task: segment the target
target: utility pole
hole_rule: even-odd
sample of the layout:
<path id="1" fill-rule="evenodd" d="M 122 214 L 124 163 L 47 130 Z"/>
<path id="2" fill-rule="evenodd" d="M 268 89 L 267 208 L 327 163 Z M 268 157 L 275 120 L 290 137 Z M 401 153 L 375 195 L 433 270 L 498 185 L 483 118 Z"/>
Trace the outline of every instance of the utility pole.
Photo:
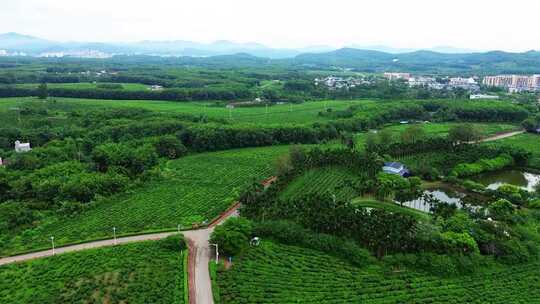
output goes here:
<path id="1" fill-rule="evenodd" d="M 177 229 L 178 229 L 178 233 L 180 233 L 181 228 L 181 224 L 178 224 Z"/>
<path id="2" fill-rule="evenodd" d="M 210 246 L 215 246 L 216 250 L 216 264 L 218 264 L 219 260 L 219 255 L 218 244 L 210 244 Z"/>
<path id="3" fill-rule="evenodd" d="M 114 241 L 114 245 L 117 245 L 116 232 L 116 227 L 113 227 L 113 233 Z"/>
<path id="4" fill-rule="evenodd" d="M 50 239 L 51 239 L 52 247 L 52 254 L 54 257 L 55 253 L 55 247 L 54 240 L 54 236 L 51 236 Z"/>

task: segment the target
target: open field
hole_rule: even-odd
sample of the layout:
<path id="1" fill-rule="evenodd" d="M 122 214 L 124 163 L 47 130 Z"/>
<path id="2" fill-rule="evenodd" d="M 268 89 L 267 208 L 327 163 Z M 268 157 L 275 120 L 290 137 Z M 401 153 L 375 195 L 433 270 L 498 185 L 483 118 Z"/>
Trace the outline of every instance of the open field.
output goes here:
<path id="1" fill-rule="evenodd" d="M 418 210 L 406 207 L 402 207 L 394 203 L 390 202 L 384 202 L 376 200 L 370 197 L 363 197 L 354 199 L 351 203 L 358 207 L 383 209 L 390 212 L 406 214 L 416 218 L 419 220 L 429 221 L 429 214 Z"/>
<path id="2" fill-rule="evenodd" d="M 123 88 L 119 90 L 134 91 L 148 90 L 148 86 L 143 84 L 133 83 L 97 83 L 81 82 L 79 83 L 47 83 L 47 87 L 51 89 L 59 88 L 72 89 L 98 89 L 99 85 L 117 84 L 122 85 Z M 30 83 L 26 84 L 20 84 L 16 87 L 29 88 L 36 88 L 40 85 L 36 83 Z"/>
<path id="3" fill-rule="evenodd" d="M 520 127 L 514 124 L 502 123 L 472 123 L 480 129 L 484 137 L 491 136 L 502 133 L 514 131 L 520 129 Z M 450 129 L 455 126 L 464 123 L 450 122 L 445 123 L 431 123 L 421 124 L 421 125 L 427 136 L 436 137 L 440 137 L 447 136 Z M 399 125 L 394 125 L 388 126 L 382 129 L 390 131 L 393 136 L 397 140 L 402 132 L 414 124 L 401 124 Z M 364 147 L 368 133 L 360 133 L 355 136 L 355 141 L 358 147 Z"/>
<path id="4" fill-rule="evenodd" d="M 288 104 L 276 105 L 268 107 L 238 107 L 230 110 L 222 106 L 216 106 L 212 103 L 206 102 L 183 102 L 161 101 L 131 100 L 106 100 L 63 98 L 54 98 L 60 103 L 65 103 L 98 107 L 130 107 L 141 108 L 159 112 L 176 113 L 182 113 L 196 115 L 206 115 L 212 118 L 220 118 L 242 123 L 280 124 L 287 123 L 311 123 L 330 119 L 330 118 L 318 116 L 318 112 L 325 111 L 326 107 L 336 110 L 342 110 L 354 104 L 366 104 L 376 103 L 373 101 L 319 101 L 307 102 L 300 104 Z M 35 98 L 4 98 L 0 100 L 0 109 L 16 106 L 29 101 L 40 102 Z"/>
<path id="5" fill-rule="evenodd" d="M 243 257 L 237 258 L 230 270 L 219 273 L 218 280 L 222 303 L 502 303 L 532 303 L 531 300 L 540 298 L 540 279 L 539 274 L 540 264 L 537 263 L 503 267 L 493 267 L 472 275 L 446 278 L 408 271 L 394 272 L 385 271 L 382 267 L 376 264 L 363 268 L 354 267 L 337 258 L 309 249 L 278 244 L 263 239 L 261 246 L 249 249 Z"/>
<path id="6" fill-rule="evenodd" d="M 280 196 L 284 199 L 293 199 L 306 194 L 313 193 L 323 194 L 324 193 L 335 194 L 337 199 L 344 200 L 349 200 L 356 196 L 353 189 L 343 186 L 344 181 L 349 180 L 353 181 L 358 178 L 355 174 L 346 168 L 338 167 L 325 167 L 323 168 L 317 168 L 309 170 L 301 176 L 290 183 Z"/>
<path id="7" fill-rule="evenodd" d="M 98 201 L 81 213 L 68 218 L 58 218 L 53 215 L 44 216 L 34 228 L 2 236 L 1 255 L 12 254 L 33 249 L 48 248 L 50 236 L 54 236 L 58 245 L 93 239 L 112 237 L 112 228 L 116 226 L 118 234 L 123 234 L 165 229 L 175 229 L 180 224 L 184 227 L 191 227 L 191 223 L 200 223 L 206 220 L 210 220 L 229 207 L 237 198 L 242 188 L 252 182 L 259 181 L 272 175 L 273 160 L 288 151 L 288 146 L 271 146 L 273 147 L 255 148 L 198 154 L 167 162 L 162 168 L 162 177 L 148 183 L 127 193 L 118 195 Z"/>
<path id="8" fill-rule="evenodd" d="M 527 133 L 528 134 L 523 134 L 499 140 L 495 142 L 487 143 L 485 144 L 497 144 L 508 145 L 516 147 L 521 147 L 532 153 L 532 157 L 529 162 L 529 165 L 534 168 L 540 170 L 540 135 Z"/>
<path id="9" fill-rule="evenodd" d="M 163 246 L 164 241 L 149 241 L 70 253 L 0 267 L 0 303 L 22 304 L 93 303 L 184 303 L 184 287 L 182 254 L 179 250 L 175 251 Z"/>

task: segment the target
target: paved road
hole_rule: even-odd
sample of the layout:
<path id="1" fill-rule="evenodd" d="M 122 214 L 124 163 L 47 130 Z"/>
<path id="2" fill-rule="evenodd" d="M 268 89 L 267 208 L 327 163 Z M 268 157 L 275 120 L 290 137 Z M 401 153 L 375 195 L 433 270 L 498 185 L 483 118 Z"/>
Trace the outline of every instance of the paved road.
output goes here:
<path id="1" fill-rule="evenodd" d="M 57 254 L 76 251 L 115 245 L 115 241 L 112 239 L 106 239 L 108 240 L 97 241 L 74 245 L 56 248 L 55 253 Z M 32 253 L 2 258 L 0 260 L 0 265 L 29 260 L 39 258 L 50 256 L 52 255 L 52 250 L 46 250 Z M 165 238 L 170 235 L 177 233 L 175 232 L 167 232 L 165 233 L 148 234 L 125 237 L 117 238 L 116 244 L 123 244 L 133 242 L 149 240 L 157 240 Z"/>
<path id="2" fill-rule="evenodd" d="M 194 261 L 189 261 L 194 264 L 194 273 L 189 273 L 195 277 L 192 281 L 195 286 L 189 286 L 195 289 L 195 299 L 194 303 L 201 304 L 213 304 L 212 288 L 208 265 L 210 260 L 215 254 L 215 250 L 209 246 L 209 239 L 211 234 L 216 226 L 222 224 L 227 218 L 238 216 L 238 204 L 237 204 L 224 213 L 221 217 L 211 224 L 209 228 L 197 230 L 183 231 L 184 236 L 191 241 L 196 253 Z M 148 234 L 119 238 L 115 241 L 114 239 L 110 239 L 56 248 L 55 253 L 57 254 L 115 245 L 141 241 L 163 239 L 178 232 L 166 232 L 164 233 Z M 38 252 L 9 257 L 0 259 L 0 266 L 6 264 L 41 258 L 53 255 L 52 249 Z"/>
<path id="3" fill-rule="evenodd" d="M 215 259 L 215 248 L 209 245 L 209 238 L 216 225 L 223 223 L 228 218 L 238 216 L 238 212 L 236 208 L 225 214 L 218 222 L 217 222 L 209 228 L 205 229 L 189 231 L 184 232 L 184 236 L 191 241 L 192 244 L 195 248 L 196 255 L 195 256 L 195 261 L 190 261 L 190 263 L 195 263 L 194 270 L 194 277 L 193 284 L 196 286 L 192 286 L 195 290 L 195 299 L 194 303 L 201 304 L 213 304 L 212 288 L 208 265 L 209 265 L 210 260 Z"/>

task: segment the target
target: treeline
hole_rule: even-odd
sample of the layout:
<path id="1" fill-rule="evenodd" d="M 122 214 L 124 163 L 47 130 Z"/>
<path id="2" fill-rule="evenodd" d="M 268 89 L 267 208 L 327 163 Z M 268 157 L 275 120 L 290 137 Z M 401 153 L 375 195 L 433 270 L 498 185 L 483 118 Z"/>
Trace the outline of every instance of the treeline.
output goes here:
<path id="1" fill-rule="evenodd" d="M 132 91 L 128 90 L 108 89 L 82 89 L 60 88 L 48 88 L 48 96 L 59 97 L 118 100 L 156 100 L 179 101 L 196 101 L 219 100 L 228 100 L 247 99 L 255 97 L 250 90 L 244 89 L 216 89 L 212 88 L 200 89 L 185 89 L 177 88 L 158 90 L 154 91 L 148 90 Z M 38 90 L 29 88 L 21 88 L 6 86 L 0 87 L 0 97 L 25 97 L 38 96 Z"/>

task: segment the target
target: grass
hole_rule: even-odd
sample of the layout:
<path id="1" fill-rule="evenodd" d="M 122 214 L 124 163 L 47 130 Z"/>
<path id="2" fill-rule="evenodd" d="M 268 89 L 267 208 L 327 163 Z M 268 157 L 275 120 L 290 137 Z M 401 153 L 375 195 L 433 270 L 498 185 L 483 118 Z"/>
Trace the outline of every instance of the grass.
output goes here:
<path id="1" fill-rule="evenodd" d="M 325 110 L 328 107 L 334 110 L 342 110 L 354 104 L 375 103 L 371 101 L 317 101 L 307 102 L 300 104 L 290 104 L 276 105 L 268 107 L 268 113 L 266 107 L 240 107 L 230 110 L 222 106 L 215 106 L 209 102 L 184 102 L 162 101 L 132 100 L 106 100 L 63 98 L 55 98 L 59 103 L 63 103 L 102 107 L 129 107 L 142 108 L 158 112 L 175 113 L 183 113 L 197 115 L 206 115 L 212 118 L 218 118 L 230 120 L 234 122 L 241 123 L 277 124 L 290 123 L 298 124 L 329 120 L 330 118 L 319 116 L 318 113 Z M 38 102 L 36 98 L 4 98 L 0 100 L 0 109 L 12 107 L 28 101 Z"/>
<path id="2" fill-rule="evenodd" d="M 162 241 L 148 241 L 142 242 L 62 254 L 56 256 L 38 259 L 20 263 L 5 265 L 0 267 L 0 303 L 23 304 L 86 303 L 184 303 L 184 286 L 182 255 L 179 250 L 175 251 L 162 246 Z"/>
<path id="3" fill-rule="evenodd" d="M 228 208 L 238 197 L 241 190 L 250 183 L 264 179 L 272 175 L 274 159 L 288 151 L 289 146 L 273 146 L 271 147 L 242 149 L 198 154 L 167 162 L 162 169 L 162 177 L 124 194 L 111 197 L 95 203 L 91 207 L 79 214 L 69 218 L 46 216 L 33 228 L 0 236 L 0 255 L 8 255 L 35 249 L 48 248 L 49 237 L 54 236 L 58 246 L 76 242 L 104 238 L 112 238 L 112 228 L 116 227 L 118 234 L 126 234 L 168 229 L 175 229 L 180 224 L 184 227 L 191 227 L 191 223 L 200 223 L 206 220 L 209 221 Z"/>
<path id="4" fill-rule="evenodd" d="M 74 89 L 97 89 L 97 86 L 101 84 L 118 84 L 116 83 L 96 83 L 83 82 L 79 83 L 48 83 L 46 87 L 53 89 L 57 88 Z M 133 83 L 119 83 L 124 88 L 119 90 L 130 91 L 147 91 L 149 86 L 143 84 Z M 36 83 L 28 83 L 26 84 L 18 84 L 17 87 L 28 88 L 36 88 L 40 85 Z"/>
<path id="5" fill-rule="evenodd" d="M 532 153 L 532 156 L 529 162 L 529 166 L 536 169 L 540 170 L 540 135 L 536 134 L 526 133 L 528 134 L 522 134 L 515 136 L 498 140 L 495 142 L 485 143 L 488 144 L 494 144 L 509 145 L 515 147 L 519 147 L 524 149 Z"/>
<path id="6" fill-rule="evenodd" d="M 484 137 L 492 136 L 498 134 L 518 130 L 521 128 L 515 124 L 499 123 L 472 123 L 482 131 Z M 427 136 L 434 137 L 442 137 L 447 136 L 451 128 L 462 123 L 457 123 L 451 122 L 449 123 L 437 123 L 421 124 L 421 125 Z M 413 124 L 400 125 L 385 126 L 384 130 L 390 131 L 396 141 L 402 132 L 411 126 Z M 364 146 L 368 133 L 360 133 L 356 135 L 355 140 L 356 144 L 360 147 Z"/>
<path id="7" fill-rule="evenodd" d="M 406 270 L 401 272 L 387 272 L 379 263 L 362 268 L 355 267 L 337 258 L 309 249 L 283 245 L 263 240 L 260 246 L 250 248 L 243 256 L 236 259 L 231 269 L 219 273 L 218 280 L 222 303 L 365 303 L 370 304 L 381 303 L 532 303 L 531 299 L 540 299 L 540 281 L 538 277 L 540 263 L 490 268 L 471 275 L 445 278 Z"/>
<path id="8" fill-rule="evenodd" d="M 321 194 L 326 193 L 335 194 L 337 199 L 344 200 L 349 200 L 356 196 L 354 190 L 350 188 L 342 187 L 345 180 L 354 180 L 358 179 L 357 175 L 349 169 L 342 167 L 323 167 L 309 170 L 299 177 L 292 181 L 280 195 L 281 198 L 286 199 L 293 199 L 309 193 L 316 193 Z"/>
<path id="9" fill-rule="evenodd" d="M 400 213 L 411 216 L 419 220 L 423 220 L 425 221 L 429 220 L 429 214 L 418 210 L 406 207 L 402 207 L 394 203 L 388 202 L 383 202 L 375 200 L 371 198 L 358 198 L 352 201 L 352 202 L 356 207 L 371 208 L 383 209 L 391 212 Z"/>

